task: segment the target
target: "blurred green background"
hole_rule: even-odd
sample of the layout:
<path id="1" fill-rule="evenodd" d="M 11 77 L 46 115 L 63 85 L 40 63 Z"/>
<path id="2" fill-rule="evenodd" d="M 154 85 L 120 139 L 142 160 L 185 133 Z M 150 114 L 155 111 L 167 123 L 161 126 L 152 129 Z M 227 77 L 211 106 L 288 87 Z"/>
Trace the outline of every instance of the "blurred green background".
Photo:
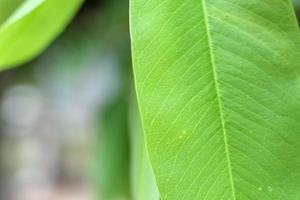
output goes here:
<path id="1" fill-rule="evenodd" d="M 153 200 L 158 199 L 156 188 L 151 184 L 153 177 L 147 173 L 150 169 L 145 160 L 142 141 L 140 123 L 138 119 L 133 87 L 130 57 L 130 47 L 128 21 L 128 0 L 86 0 L 82 8 L 67 28 L 44 53 L 33 61 L 21 67 L 5 71 L 0 73 L 0 195 L 0 199 L 7 200 L 125 200 L 133 199 L 142 200 L 148 199 Z M 300 20 L 300 0 L 294 0 L 294 4 L 297 15 Z"/>

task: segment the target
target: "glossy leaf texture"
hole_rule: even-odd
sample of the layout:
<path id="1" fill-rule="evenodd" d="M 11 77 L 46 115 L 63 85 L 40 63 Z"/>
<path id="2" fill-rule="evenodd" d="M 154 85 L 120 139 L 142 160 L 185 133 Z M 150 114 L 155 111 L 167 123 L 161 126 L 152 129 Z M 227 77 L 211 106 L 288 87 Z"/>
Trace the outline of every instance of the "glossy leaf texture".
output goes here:
<path id="1" fill-rule="evenodd" d="M 0 69 L 3 69 L 16 66 L 17 65 L 22 64 L 33 58 L 43 51 L 57 35 L 64 30 L 64 28 L 76 12 L 84 0 L 13 0 L 15 1 L 0 0 L 0 11 L 6 11 L 0 14 Z"/>
<path id="2" fill-rule="evenodd" d="M 291 2 L 287 0 L 189 0 L 185 1 L 173 0 L 131 0 L 131 32 L 135 79 L 138 99 L 150 157 L 162 199 L 180 200 L 300 200 L 300 42 L 299 31 Z"/>

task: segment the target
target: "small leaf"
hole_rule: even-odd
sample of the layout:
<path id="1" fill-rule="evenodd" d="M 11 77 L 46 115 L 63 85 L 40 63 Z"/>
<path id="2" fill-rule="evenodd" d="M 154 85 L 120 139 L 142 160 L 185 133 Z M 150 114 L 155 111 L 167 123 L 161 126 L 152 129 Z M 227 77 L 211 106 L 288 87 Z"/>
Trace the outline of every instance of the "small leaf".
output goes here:
<path id="1" fill-rule="evenodd" d="M 0 19 L 5 19 L 3 23 L 0 26 L 0 70 L 18 65 L 28 61 L 28 60 L 32 59 L 44 50 L 57 35 L 62 32 L 67 23 L 71 20 L 72 17 L 76 12 L 84 0 L 27 0 L 22 3 L 18 0 L 16 4 L 11 4 L 10 7 L 9 12 L 14 12 L 9 16 L 3 14 Z M 5 8 L 6 0 L 0 0 L 0 8 Z M 15 7 L 19 5 L 19 8 Z"/>
<path id="2" fill-rule="evenodd" d="M 23 0 L 0 0 L 0 26 L 12 13 L 13 12 L 25 1 Z"/>

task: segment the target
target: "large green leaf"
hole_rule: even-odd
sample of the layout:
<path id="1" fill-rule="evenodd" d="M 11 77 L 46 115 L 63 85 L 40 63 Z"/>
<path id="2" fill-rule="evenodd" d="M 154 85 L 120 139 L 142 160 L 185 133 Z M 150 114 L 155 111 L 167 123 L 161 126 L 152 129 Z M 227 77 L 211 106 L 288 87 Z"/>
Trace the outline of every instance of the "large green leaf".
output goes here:
<path id="1" fill-rule="evenodd" d="M 3 21 L 0 26 L 0 69 L 11 67 L 21 64 L 33 58 L 49 45 L 49 44 L 64 28 L 84 0 L 27 0 L 22 2 L 19 0 L 8 4 L 7 0 L 0 0 L 0 6 L 1 10 L 5 10 L 6 12 L 0 15 L 0 22 Z"/>
<path id="2" fill-rule="evenodd" d="M 130 131 L 131 161 L 131 170 L 132 200 L 159 200 L 159 194 L 155 180 L 153 172 L 146 149 L 144 137 L 140 119 L 139 116 L 136 102 L 132 97 L 131 104 L 131 110 L 129 120 L 130 127 Z"/>
<path id="3" fill-rule="evenodd" d="M 135 78 L 141 114 L 146 136 L 148 150 L 162 199 L 180 200 L 300 200 L 300 47 L 299 32 L 292 6 L 289 0 L 142 0 L 131 0 L 131 28 Z"/>

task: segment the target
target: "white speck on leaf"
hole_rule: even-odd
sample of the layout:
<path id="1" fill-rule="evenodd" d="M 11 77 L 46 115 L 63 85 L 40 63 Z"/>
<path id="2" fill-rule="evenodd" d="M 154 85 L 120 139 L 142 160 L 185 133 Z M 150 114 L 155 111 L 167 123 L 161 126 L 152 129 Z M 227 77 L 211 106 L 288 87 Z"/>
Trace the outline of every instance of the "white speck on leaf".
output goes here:
<path id="1" fill-rule="evenodd" d="M 274 189 L 270 186 L 268 186 L 267 190 L 270 192 L 274 191 L 272 190 Z"/>

